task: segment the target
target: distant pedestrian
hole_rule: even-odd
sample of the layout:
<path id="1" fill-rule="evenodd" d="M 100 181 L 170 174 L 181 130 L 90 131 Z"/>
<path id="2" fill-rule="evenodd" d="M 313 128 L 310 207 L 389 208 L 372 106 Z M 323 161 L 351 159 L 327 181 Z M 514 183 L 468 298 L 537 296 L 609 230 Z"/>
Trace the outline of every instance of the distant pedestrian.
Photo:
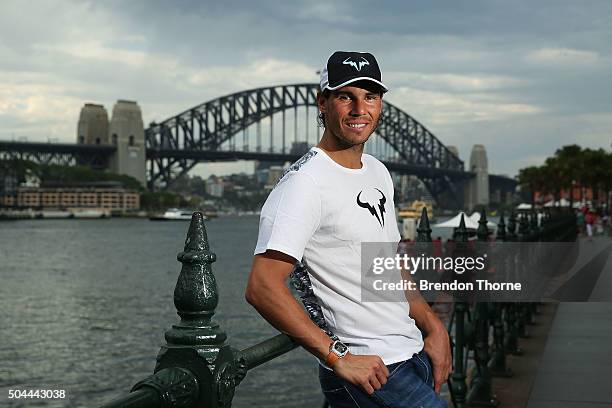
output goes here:
<path id="1" fill-rule="evenodd" d="M 439 235 L 436 239 L 432 240 L 432 256 L 437 257 L 443 257 L 442 239 Z"/>
<path id="2" fill-rule="evenodd" d="M 587 234 L 589 241 L 591 241 L 593 236 L 593 227 L 595 223 L 596 218 L 595 213 L 591 210 L 586 214 L 585 219 L 585 221 Z"/>
<path id="3" fill-rule="evenodd" d="M 584 233 L 585 227 L 585 215 L 582 210 L 578 210 L 576 214 L 576 223 L 580 234 Z"/>

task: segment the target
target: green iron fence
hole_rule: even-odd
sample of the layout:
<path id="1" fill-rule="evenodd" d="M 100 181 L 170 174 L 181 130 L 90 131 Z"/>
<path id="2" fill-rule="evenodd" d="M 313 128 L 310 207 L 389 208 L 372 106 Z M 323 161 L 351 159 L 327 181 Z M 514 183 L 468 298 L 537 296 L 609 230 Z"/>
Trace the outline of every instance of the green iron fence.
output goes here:
<path id="1" fill-rule="evenodd" d="M 296 348 L 298 344 L 288 336 L 281 334 L 243 350 L 236 350 L 227 343 L 227 335 L 213 318 L 218 302 L 218 291 L 211 265 L 217 258 L 210 250 L 202 214 L 196 211 L 192 216 L 183 251 L 177 257 L 182 266 L 174 292 L 174 301 L 180 321 L 165 332 L 166 344 L 160 348 L 153 374 L 134 385 L 130 393 L 107 404 L 101 408 L 211 408 L 230 407 L 236 389 L 249 370 Z M 455 302 L 449 330 L 453 343 L 454 369 L 448 384 L 453 404 L 459 408 L 471 406 L 496 406 L 498 402 L 491 392 L 492 377 L 512 375 L 505 363 L 507 353 L 520 354 L 518 340 L 537 309 L 535 304 L 506 304 Z M 530 221 L 526 215 L 518 218 L 519 231 L 516 235 L 517 216 L 513 213 L 506 228 L 503 214 L 498 227 L 498 240 L 532 242 L 551 240 L 571 240 L 576 238 L 575 220 L 572 214 L 547 212 L 542 218 L 541 224 L 533 214 Z M 431 231 L 426 211 L 423 211 L 418 230 L 418 242 L 431 242 Z M 466 370 L 469 351 L 473 351 L 476 370 L 468 386 Z M 483 211 L 478 232 L 479 240 L 487 240 L 486 216 Z M 457 229 L 458 245 L 467 243 L 467 231 L 464 224 Z M 520 266 L 513 260 L 506 260 L 508 270 Z"/>

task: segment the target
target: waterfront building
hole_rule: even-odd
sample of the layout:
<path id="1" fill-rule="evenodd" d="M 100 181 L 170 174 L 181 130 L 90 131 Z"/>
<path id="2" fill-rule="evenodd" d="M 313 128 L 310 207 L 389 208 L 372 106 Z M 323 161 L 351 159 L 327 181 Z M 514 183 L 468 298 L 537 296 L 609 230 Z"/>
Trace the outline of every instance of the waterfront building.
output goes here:
<path id="1" fill-rule="evenodd" d="M 266 184 L 268 179 L 269 169 L 267 168 L 265 169 L 259 169 L 255 170 L 254 176 L 255 180 L 258 185 L 264 185 Z"/>
<path id="2" fill-rule="evenodd" d="M 205 182 L 205 190 L 208 195 L 219 198 L 223 197 L 224 189 L 224 181 L 220 178 L 212 174 Z"/>
<path id="3" fill-rule="evenodd" d="M 2 206 L 11 207 L 16 206 L 17 201 L 15 195 L 3 194 L 4 195 L 0 195 L 0 207 Z"/>
<path id="4" fill-rule="evenodd" d="M 100 209 L 123 212 L 136 211 L 140 209 L 140 197 L 138 192 L 125 188 L 120 182 L 92 182 L 88 183 L 60 184 L 48 184 L 41 187 L 34 187 L 24 186 L 18 187 L 15 194 L 0 196 L 0 205 L 9 206 L 17 206 L 22 208 L 43 209 Z"/>
<path id="5" fill-rule="evenodd" d="M 276 184 L 280 178 L 283 173 L 284 170 L 282 166 L 270 166 L 268 174 L 268 178 L 265 187 L 266 190 L 271 190 Z"/>
<path id="6" fill-rule="evenodd" d="M 563 188 L 558 191 L 556 195 L 552 193 L 547 193 L 540 191 L 534 191 L 534 198 L 536 204 L 543 204 L 552 201 L 558 201 L 559 199 L 566 200 L 567 206 L 571 200 L 574 207 L 579 207 L 580 205 L 589 204 L 592 206 L 597 206 L 598 204 L 606 204 L 608 200 L 605 190 L 594 189 L 590 187 L 582 186 L 579 182 L 575 182 L 572 188 Z"/>

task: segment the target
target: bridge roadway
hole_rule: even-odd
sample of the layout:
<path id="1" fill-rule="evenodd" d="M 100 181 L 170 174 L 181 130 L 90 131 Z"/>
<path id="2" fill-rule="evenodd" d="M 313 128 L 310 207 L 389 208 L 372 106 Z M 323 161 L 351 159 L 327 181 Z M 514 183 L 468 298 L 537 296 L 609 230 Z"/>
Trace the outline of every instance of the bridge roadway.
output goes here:
<path id="1" fill-rule="evenodd" d="M 111 145 L 97 145 L 12 141 L 0 141 L 0 160 L 23 159 L 45 164 L 51 163 L 65 165 L 88 165 L 93 168 L 100 169 L 108 168 L 112 155 L 116 152 L 116 147 Z M 190 160 L 195 162 L 212 161 L 257 160 L 284 162 L 294 162 L 302 155 L 294 154 L 248 150 L 237 151 L 215 150 L 165 149 L 147 147 L 146 152 L 146 158 L 149 163 L 161 160 L 180 161 Z M 426 182 L 428 188 L 432 187 L 432 180 L 445 180 L 450 185 L 474 178 L 475 173 L 460 169 L 444 168 L 420 164 L 413 164 L 406 161 L 383 160 L 384 163 L 390 171 L 402 174 L 408 174 L 417 176 Z M 517 181 L 508 177 L 496 175 L 489 175 L 491 189 L 500 189 L 504 191 L 513 191 Z M 148 163 L 146 168 L 153 168 Z"/>
<path id="2" fill-rule="evenodd" d="M 17 157 L 42 162 L 41 158 L 50 159 L 55 156 L 54 162 L 65 164 L 70 164 L 70 160 L 79 157 L 81 163 L 89 163 L 93 162 L 106 163 L 110 157 L 116 150 L 116 146 L 106 145 L 95 145 L 60 143 L 5 141 L 0 141 L 0 159 L 5 159 Z M 158 158 L 193 159 L 204 161 L 263 160 L 267 161 L 290 162 L 296 161 L 302 155 L 270 152 L 244 151 L 203 150 L 183 150 L 146 148 L 146 154 L 147 160 Z M 455 181 L 473 178 L 475 173 L 464 171 L 408 164 L 404 162 L 384 161 L 390 171 L 406 174 L 410 174 L 422 177 L 434 177 L 444 175 Z"/>
<path id="3" fill-rule="evenodd" d="M 159 123 L 153 123 L 145 130 L 146 164 L 149 188 L 167 187 L 202 161 L 238 160 L 294 161 L 298 156 L 273 152 L 286 152 L 286 125 L 292 122 L 294 128 L 292 145 L 299 143 L 310 145 L 308 128 L 315 123 L 309 120 L 309 108 L 317 108 L 317 83 L 298 83 L 257 88 L 241 91 L 205 102 L 186 110 Z M 473 179 L 474 173 L 464 171 L 464 162 L 423 125 L 398 107 L 389 102 L 384 102 L 380 121 L 377 128 L 376 156 L 385 162 L 391 171 L 402 174 L 410 174 L 419 177 L 434 198 L 439 202 L 448 201 L 458 208 L 462 207 L 464 180 Z M 6 142 L 0 144 L 0 159 L 26 158 L 40 163 L 81 164 L 90 164 L 100 168 L 104 162 L 109 163 L 113 153 L 114 146 L 87 148 L 83 145 L 49 144 L 39 143 L 28 146 L 24 143 Z M 514 191 L 515 180 L 496 177 L 490 180 L 497 187 L 490 190 L 503 192 L 503 196 Z M 270 144 L 260 151 L 248 149 L 247 138 L 262 147 L 261 123 L 266 123 Z M 298 121 L 306 118 L 305 135 L 298 137 Z M 282 129 L 282 137 L 274 138 L 274 117 L 281 118 L 276 127 Z M 256 139 L 245 131 L 253 125 L 257 126 Z M 236 149 L 236 142 L 241 132 L 244 149 Z M 293 120 L 285 118 L 288 111 Z M 298 115 L 300 109 L 305 115 Z"/>
<path id="4" fill-rule="evenodd" d="M 104 153 L 110 155 L 116 150 L 115 146 L 105 145 L 94 145 L 67 143 L 34 142 L 16 141 L 6 141 L 0 140 L 0 152 L 7 152 L 11 151 L 15 152 L 34 153 L 53 153 L 68 154 L 91 153 Z"/>
<path id="5" fill-rule="evenodd" d="M 205 161 L 259 160 L 284 162 L 294 162 L 300 158 L 302 154 L 290 154 L 249 151 L 227 151 L 205 150 L 182 150 L 179 152 L 173 149 L 153 149 L 147 148 L 147 159 L 160 158 L 170 158 L 193 159 Z M 448 176 L 452 180 L 458 180 L 469 179 L 475 176 L 475 173 L 459 170 L 445 169 L 418 165 L 414 165 L 403 162 L 382 161 L 390 171 L 405 174 L 409 174 L 424 177 L 432 177 L 444 175 Z"/>
<path id="6" fill-rule="evenodd" d="M 110 159 L 116 150 L 116 146 L 102 145 L 93 145 L 62 143 L 11 141 L 4 141 L 0 140 L 0 160 L 10 160 L 14 159 L 29 160 L 37 163 L 69 165 L 79 164 L 84 165 L 89 165 L 93 168 L 98 169 L 108 168 Z"/>

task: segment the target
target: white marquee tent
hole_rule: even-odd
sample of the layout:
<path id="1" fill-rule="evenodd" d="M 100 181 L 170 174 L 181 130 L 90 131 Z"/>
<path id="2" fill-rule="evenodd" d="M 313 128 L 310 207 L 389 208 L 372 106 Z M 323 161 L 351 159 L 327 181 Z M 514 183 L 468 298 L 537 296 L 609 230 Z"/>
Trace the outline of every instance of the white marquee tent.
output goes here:
<path id="1" fill-rule="evenodd" d="M 479 220 L 480 220 L 481 216 L 480 212 L 474 212 L 470 217 L 470 219 L 478 224 Z M 487 227 L 490 228 L 496 228 L 497 226 L 497 224 L 491 221 L 487 220 Z"/>
<path id="2" fill-rule="evenodd" d="M 434 225 L 434 227 L 444 228 L 445 227 L 451 228 L 455 228 L 459 227 L 461 216 L 463 214 L 466 228 L 471 229 L 478 229 L 478 223 L 474 221 L 463 212 L 460 212 L 459 214 L 449 220 Z"/>

